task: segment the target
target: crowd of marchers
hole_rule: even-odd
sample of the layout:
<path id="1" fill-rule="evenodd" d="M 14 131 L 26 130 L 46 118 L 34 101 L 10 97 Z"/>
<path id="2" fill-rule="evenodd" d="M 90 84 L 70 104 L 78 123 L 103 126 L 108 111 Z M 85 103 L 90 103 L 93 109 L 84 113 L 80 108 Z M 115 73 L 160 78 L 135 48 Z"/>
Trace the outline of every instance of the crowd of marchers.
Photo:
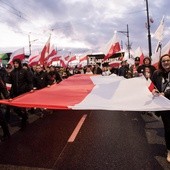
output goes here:
<path id="1" fill-rule="evenodd" d="M 75 66 L 74 68 L 65 68 L 53 66 L 54 65 L 48 66 L 36 65 L 31 67 L 26 63 L 21 63 L 21 60 L 17 59 L 14 59 L 12 64 L 8 64 L 5 66 L 0 68 L 0 95 L 1 99 L 6 99 L 11 100 L 16 97 L 27 92 L 31 92 L 37 90 L 50 86 L 56 83 L 60 83 L 64 79 L 66 79 L 71 76 L 77 74 L 96 74 L 104 76 L 108 76 L 114 74 L 127 78 L 131 78 L 143 76 L 147 79 L 151 79 L 154 85 L 154 89 L 151 91 L 154 96 L 162 95 L 170 100 L 170 54 L 166 54 L 160 57 L 159 62 L 157 68 L 152 65 L 151 57 L 145 57 L 143 60 L 143 64 L 140 64 L 141 62 L 139 57 L 136 57 L 133 64 L 131 66 L 126 60 L 121 62 L 118 68 L 106 66 L 102 66 L 98 63 L 92 65 L 88 65 L 83 67 L 79 67 Z M 12 106 L 8 106 L 0 105 L 0 125 L 3 131 L 1 142 L 9 138 L 10 138 L 10 132 L 8 126 L 10 119 L 11 112 L 15 112 L 21 120 L 20 125 L 21 129 L 27 128 L 28 120 L 28 111 L 36 114 L 36 109 L 34 108 L 29 109 L 16 107 Z M 165 137 L 166 146 L 168 151 L 167 157 L 167 161 L 170 162 L 170 111 L 163 111 L 155 112 L 156 115 L 161 117 L 164 125 Z"/>

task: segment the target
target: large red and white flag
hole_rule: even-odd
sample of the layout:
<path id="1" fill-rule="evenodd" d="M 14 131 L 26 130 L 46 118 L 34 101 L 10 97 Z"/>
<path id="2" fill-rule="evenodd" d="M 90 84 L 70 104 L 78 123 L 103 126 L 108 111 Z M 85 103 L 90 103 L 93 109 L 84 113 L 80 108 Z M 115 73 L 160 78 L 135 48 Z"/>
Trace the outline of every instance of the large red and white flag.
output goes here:
<path id="1" fill-rule="evenodd" d="M 118 36 L 117 37 L 117 33 L 115 33 L 113 37 L 104 47 L 100 49 L 101 53 L 102 51 L 104 55 L 105 53 L 104 61 L 111 57 L 111 56 L 117 52 L 121 51 L 121 49 Z"/>
<path id="2" fill-rule="evenodd" d="M 53 84 L 50 88 L 46 88 L 36 91 L 32 93 L 27 93 L 24 95 L 19 96 L 11 101 L 5 100 L 0 100 L 0 103 L 3 103 L 15 106 L 22 107 L 34 107 L 38 108 L 59 109 L 89 110 L 105 110 L 144 111 L 151 111 L 170 110 L 170 100 L 169 100 L 163 96 L 153 97 L 152 93 L 150 92 L 148 83 L 144 77 L 139 77 L 131 79 L 126 79 L 122 77 L 114 75 L 107 76 L 95 75 L 92 76 L 79 74 L 72 76 L 58 84 Z"/>
<path id="3" fill-rule="evenodd" d="M 48 40 L 42 50 L 41 53 L 39 61 L 39 64 L 44 65 L 45 58 L 48 57 L 50 50 L 50 44 L 51 34 L 49 38 L 48 39 Z"/>
<path id="4" fill-rule="evenodd" d="M 11 64 L 14 59 L 20 59 L 22 61 L 25 57 L 24 48 L 21 48 L 15 51 L 10 55 L 10 59 L 8 63 L 10 63 Z"/>
<path id="5" fill-rule="evenodd" d="M 140 64 L 143 64 L 144 55 L 141 49 L 141 47 L 139 47 L 135 50 L 134 55 L 135 57 L 139 57 L 140 59 Z"/>

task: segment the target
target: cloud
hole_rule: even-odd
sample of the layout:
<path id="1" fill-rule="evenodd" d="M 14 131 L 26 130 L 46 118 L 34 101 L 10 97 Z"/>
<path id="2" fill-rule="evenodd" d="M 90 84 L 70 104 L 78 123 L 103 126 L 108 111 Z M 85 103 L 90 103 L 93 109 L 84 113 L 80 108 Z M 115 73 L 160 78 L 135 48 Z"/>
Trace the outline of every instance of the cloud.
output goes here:
<path id="1" fill-rule="evenodd" d="M 27 1 L 19 0 L 8 1 L 10 0 L 0 0 L 0 18 L 1 22 L 0 24 L 1 28 L 9 28 L 8 35 L 4 34 L 5 30 L 0 32 L 1 36 L 8 36 L 9 42 L 9 47 L 12 46 L 10 39 L 19 38 L 27 48 L 26 44 L 28 44 L 28 34 L 30 34 L 32 39 L 39 39 L 31 45 L 33 49 L 35 44 L 35 46 L 40 45 L 40 49 L 44 44 L 51 33 L 52 35 L 52 39 L 55 46 L 78 47 L 97 49 L 101 47 L 111 39 L 115 30 L 122 31 L 126 31 L 128 23 L 129 29 L 130 41 L 134 50 L 139 46 L 146 51 L 148 50 L 147 29 L 145 28 L 146 16 L 146 1 L 126 0 L 79 0 L 43 0 L 39 1 L 31 0 Z M 170 3 L 168 0 L 157 0 L 153 1 L 149 1 L 149 9 L 150 15 L 154 20 L 154 22 L 151 26 L 151 34 L 156 30 L 163 15 L 165 15 L 165 21 L 166 29 L 165 33 L 166 37 L 164 40 L 166 43 L 170 34 L 170 30 L 169 11 L 168 7 Z M 124 47 L 127 40 L 127 35 L 119 33 L 119 37 L 123 41 Z M 156 40 L 152 39 L 153 47 L 156 43 Z M 1 45 L 6 45 L 8 44 L 2 42 Z M 9 34 L 10 30 L 12 34 Z M 25 37 L 27 38 L 20 38 Z"/>

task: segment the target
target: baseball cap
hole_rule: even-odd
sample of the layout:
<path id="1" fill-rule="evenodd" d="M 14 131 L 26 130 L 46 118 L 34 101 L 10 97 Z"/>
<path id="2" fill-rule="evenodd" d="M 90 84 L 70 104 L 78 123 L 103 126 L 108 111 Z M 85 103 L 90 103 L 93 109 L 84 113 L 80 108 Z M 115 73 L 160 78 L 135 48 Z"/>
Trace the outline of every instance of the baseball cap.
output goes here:
<path id="1" fill-rule="evenodd" d="M 136 61 L 140 61 L 140 57 L 136 57 L 135 60 Z"/>

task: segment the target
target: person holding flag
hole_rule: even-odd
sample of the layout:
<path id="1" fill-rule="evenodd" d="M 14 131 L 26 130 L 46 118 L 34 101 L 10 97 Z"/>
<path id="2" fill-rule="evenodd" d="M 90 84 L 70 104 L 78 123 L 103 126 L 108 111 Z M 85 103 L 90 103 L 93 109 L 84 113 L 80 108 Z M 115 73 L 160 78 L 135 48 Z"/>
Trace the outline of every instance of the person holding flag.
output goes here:
<path id="1" fill-rule="evenodd" d="M 10 94 L 10 101 L 14 98 L 18 96 L 27 92 L 32 91 L 33 87 L 33 82 L 32 78 L 27 70 L 23 69 L 22 64 L 20 59 L 14 59 L 13 62 L 14 68 L 10 73 L 10 75 L 9 80 L 12 86 L 11 85 Z M 25 108 L 14 107 L 14 109 L 13 110 L 22 118 L 21 123 L 21 129 L 25 128 L 26 126 L 27 120 L 28 118 L 27 113 Z"/>
<path id="2" fill-rule="evenodd" d="M 152 91 L 153 95 L 155 96 L 162 95 L 166 97 L 166 98 L 170 100 L 170 55 L 168 54 L 166 54 L 162 56 L 161 57 L 158 64 L 158 70 L 156 70 L 151 78 L 152 81 L 155 86 L 155 87 Z M 167 156 L 167 160 L 170 164 L 170 110 L 166 110 L 168 111 L 164 111 L 156 112 L 156 115 L 160 115 L 162 119 L 164 127 L 165 135 L 165 139 L 166 145 L 168 152 Z"/>

